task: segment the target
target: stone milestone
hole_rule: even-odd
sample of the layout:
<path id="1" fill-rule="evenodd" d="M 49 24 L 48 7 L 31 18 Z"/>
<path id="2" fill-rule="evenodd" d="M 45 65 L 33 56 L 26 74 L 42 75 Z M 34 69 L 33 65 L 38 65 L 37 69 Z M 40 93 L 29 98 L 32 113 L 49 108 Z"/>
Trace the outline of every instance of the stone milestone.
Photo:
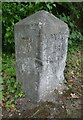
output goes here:
<path id="1" fill-rule="evenodd" d="M 42 101 L 50 100 L 51 99 L 46 96 L 48 96 L 61 84 L 63 84 L 64 76 L 64 72 L 65 64 L 67 53 L 68 40 L 69 32 L 67 24 L 62 21 L 53 15 L 49 13 L 47 11 L 41 10 L 43 11 L 38 11 L 38 12 L 22 20 L 15 24 L 14 28 L 15 36 L 15 44 L 16 58 L 17 74 L 16 76 L 18 81 L 22 82 L 22 87 L 28 99 L 33 102 Z"/>

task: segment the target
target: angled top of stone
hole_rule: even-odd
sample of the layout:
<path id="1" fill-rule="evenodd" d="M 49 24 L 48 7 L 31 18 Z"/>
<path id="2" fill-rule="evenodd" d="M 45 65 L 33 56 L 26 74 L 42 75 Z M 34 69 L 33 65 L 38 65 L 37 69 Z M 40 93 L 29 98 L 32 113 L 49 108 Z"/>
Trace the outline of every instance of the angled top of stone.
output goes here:
<path id="1" fill-rule="evenodd" d="M 58 18 L 54 16 L 54 15 L 49 13 L 49 12 L 42 10 L 40 11 L 39 11 L 30 16 L 25 18 L 22 20 L 21 20 L 15 24 L 15 26 L 20 25 L 27 25 L 32 23 L 36 23 L 36 24 L 40 22 L 43 23 L 44 23 L 47 22 L 45 23 L 49 22 L 53 25 L 54 24 L 55 25 L 56 24 L 62 26 L 67 27 L 67 24 Z"/>

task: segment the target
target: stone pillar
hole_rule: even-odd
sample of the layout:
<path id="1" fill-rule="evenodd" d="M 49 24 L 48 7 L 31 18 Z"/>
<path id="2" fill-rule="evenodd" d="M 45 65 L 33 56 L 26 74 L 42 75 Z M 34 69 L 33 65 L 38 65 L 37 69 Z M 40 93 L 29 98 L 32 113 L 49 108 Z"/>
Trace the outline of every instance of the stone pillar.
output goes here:
<path id="1" fill-rule="evenodd" d="M 43 101 L 47 100 L 47 96 L 51 93 L 61 84 L 63 84 L 64 76 L 64 72 L 65 64 L 67 53 L 68 40 L 69 32 L 67 24 L 62 21 L 53 15 L 43 10 L 42 10 L 22 20 L 15 24 L 14 31 L 15 29 L 15 46 L 16 54 L 17 74 L 17 80 L 22 82 L 23 86 L 23 90 L 25 91 L 27 97 L 33 102 L 38 102 L 36 101 L 41 100 Z"/>

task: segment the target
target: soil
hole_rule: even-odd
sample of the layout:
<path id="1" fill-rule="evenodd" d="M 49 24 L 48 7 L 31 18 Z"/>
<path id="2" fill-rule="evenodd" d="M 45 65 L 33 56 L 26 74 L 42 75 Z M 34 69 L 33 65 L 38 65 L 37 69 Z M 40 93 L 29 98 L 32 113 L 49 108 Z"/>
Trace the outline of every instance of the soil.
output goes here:
<path id="1" fill-rule="evenodd" d="M 74 119 L 78 118 L 81 119 L 82 117 L 81 112 L 82 114 L 81 107 L 81 96 L 76 94 L 77 93 L 72 92 L 72 90 L 67 88 L 64 92 L 63 90 L 63 94 L 57 94 L 57 100 L 56 98 L 55 102 L 47 102 L 49 101 L 44 102 L 40 102 L 36 104 L 29 103 L 31 102 L 26 98 L 22 98 L 17 100 L 17 104 L 16 106 L 17 110 L 15 111 L 8 111 L 4 109 L 2 111 L 2 118 L 15 118 L 13 119 L 20 118 L 76 118 Z"/>

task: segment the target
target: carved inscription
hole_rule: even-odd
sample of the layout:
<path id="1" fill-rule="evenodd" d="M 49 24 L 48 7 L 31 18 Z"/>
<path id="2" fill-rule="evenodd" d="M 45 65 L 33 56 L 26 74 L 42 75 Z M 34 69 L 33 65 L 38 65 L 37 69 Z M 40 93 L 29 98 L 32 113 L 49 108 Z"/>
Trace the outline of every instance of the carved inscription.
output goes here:
<path id="1" fill-rule="evenodd" d="M 53 46 L 50 45 L 52 44 L 50 44 L 49 48 L 47 44 L 46 48 L 50 49 L 52 47 L 52 49 L 54 50 L 50 50 L 50 52 L 48 56 L 47 61 L 51 62 L 49 63 L 54 63 L 56 61 L 62 60 L 63 58 L 63 42 L 62 44 L 61 40 L 63 36 L 60 34 L 61 35 L 53 34 L 51 32 L 49 39 L 50 41 L 52 39 L 54 41 Z M 56 41 L 58 38 L 58 42 Z M 56 54 L 56 58 L 54 57 Z M 58 56 L 57 54 L 58 52 Z M 50 56 L 52 57 L 49 57 Z"/>
<path id="2" fill-rule="evenodd" d="M 32 48 L 32 39 L 27 37 L 22 37 L 22 40 L 25 42 L 23 42 L 25 49 L 25 51 L 31 52 Z"/>

